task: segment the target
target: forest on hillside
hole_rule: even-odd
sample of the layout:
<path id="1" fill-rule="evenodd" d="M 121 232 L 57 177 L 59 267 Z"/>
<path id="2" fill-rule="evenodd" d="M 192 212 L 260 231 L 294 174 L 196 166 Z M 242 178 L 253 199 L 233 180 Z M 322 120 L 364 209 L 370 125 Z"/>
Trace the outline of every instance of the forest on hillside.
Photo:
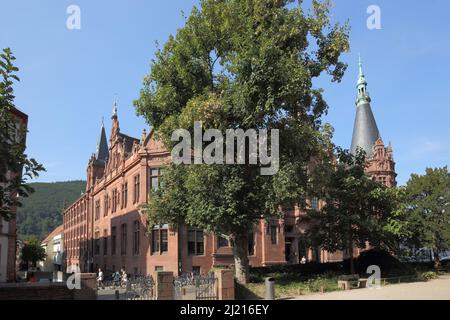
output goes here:
<path id="1" fill-rule="evenodd" d="M 68 181 L 66 182 L 42 183 L 31 183 L 30 186 L 36 191 L 27 198 L 21 199 L 23 206 L 18 209 L 17 216 L 17 232 L 19 239 L 25 239 L 30 236 L 34 235 L 41 240 L 45 238 L 51 231 L 62 223 L 62 211 L 64 207 L 70 205 L 85 191 L 86 181 Z"/>

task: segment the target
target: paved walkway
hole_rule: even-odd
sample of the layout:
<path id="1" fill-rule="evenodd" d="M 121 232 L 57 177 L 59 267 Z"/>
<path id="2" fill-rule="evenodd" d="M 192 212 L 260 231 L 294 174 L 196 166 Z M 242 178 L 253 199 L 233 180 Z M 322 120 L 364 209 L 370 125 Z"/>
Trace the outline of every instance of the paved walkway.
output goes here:
<path id="1" fill-rule="evenodd" d="M 450 276 L 446 275 L 434 280 L 431 280 L 427 282 L 421 282 L 398 284 L 384 286 L 380 289 L 360 289 L 345 291 L 339 291 L 322 294 L 316 294 L 296 297 L 295 300 L 450 300 Z"/>

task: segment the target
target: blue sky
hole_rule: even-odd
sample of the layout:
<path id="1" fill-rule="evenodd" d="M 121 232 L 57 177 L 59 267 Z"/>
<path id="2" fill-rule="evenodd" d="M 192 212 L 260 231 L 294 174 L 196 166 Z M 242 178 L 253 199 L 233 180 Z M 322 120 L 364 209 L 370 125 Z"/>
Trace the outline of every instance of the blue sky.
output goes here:
<path id="1" fill-rule="evenodd" d="M 143 77 L 147 74 L 156 49 L 155 40 L 162 44 L 185 22 L 181 12 L 189 13 L 196 0 L 153 0 L 105 1 L 72 0 L 8 1 L 0 0 L 2 15 L 0 22 L 0 48 L 11 47 L 17 58 L 21 81 L 16 87 L 16 105 L 29 115 L 28 153 L 44 164 L 48 170 L 37 181 L 61 181 L 85 178 L 88 158 L 95 149 L 102 117 L 109 132 L 113 99 L 117 95 L 120 125 L 123 132 L 139 137 L 146 124 L 143 119 L 136 117 L 132 102 L 138 96 Z M 422 1 L 392 0 L 334 0 L 333 20 L 342 22 L 349 19 L 351 26 L 351 52 L 343 58 L 350 65 L 341 83 L 331 83 L 329 77 L 324 77 L 315 82 L 325 89 L 325 96 L 330 106 L 326 120 L 335 127 L 335 143 L 349 149 L 354 121 L 358 52 L 362 56 L 374 113 L 383 139 L 392 143 L 397 164 L 398 182 L 403 185 L 412 173 L 423 173 L 425 168 L 448 165 L 450 158 L 450 73 L 450 2 L 446 0 Z M 66 29 L 67 7 L 76 3 L 81 9 L 81 30 Z M 381 10 L 381 30 L 369 30 L 366 25 L 367 6 L 377 4 Z"/>

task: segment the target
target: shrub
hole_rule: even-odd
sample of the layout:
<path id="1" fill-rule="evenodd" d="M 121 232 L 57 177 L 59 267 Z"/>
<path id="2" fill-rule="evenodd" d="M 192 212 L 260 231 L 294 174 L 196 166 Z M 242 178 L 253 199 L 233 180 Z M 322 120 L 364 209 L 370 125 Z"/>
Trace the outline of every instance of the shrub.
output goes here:
<path id="1" fill-rule="evenodd" d="M 422 274 L 422 278 L 427 281 L 430 280 L 438 278 L 438 276 L 436 272 L 432 271 L 427 271 L 429 272 L 423 272 Z"/>

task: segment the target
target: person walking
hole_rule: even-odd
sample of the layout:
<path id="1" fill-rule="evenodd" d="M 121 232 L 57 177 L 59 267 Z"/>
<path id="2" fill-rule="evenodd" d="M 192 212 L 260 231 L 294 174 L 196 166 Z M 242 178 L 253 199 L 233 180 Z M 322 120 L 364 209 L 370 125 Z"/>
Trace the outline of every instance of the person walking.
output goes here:
<path id="1" fill-rule="evenodd" d="M 101 269 L 101 268 L 98 269 L 97 284 L 97 285 L 98 290 L 101 286 L 102 289 L 105 289 L 104 282 L 103 284 L 104 275 Z"/>
<path id="2" fill-rule="evenodd" d="M 125 286 L 125 287 L 127 286 L 128 278 L 125 268 L 123 267 L 121 270 L 121 287 Z"/>

